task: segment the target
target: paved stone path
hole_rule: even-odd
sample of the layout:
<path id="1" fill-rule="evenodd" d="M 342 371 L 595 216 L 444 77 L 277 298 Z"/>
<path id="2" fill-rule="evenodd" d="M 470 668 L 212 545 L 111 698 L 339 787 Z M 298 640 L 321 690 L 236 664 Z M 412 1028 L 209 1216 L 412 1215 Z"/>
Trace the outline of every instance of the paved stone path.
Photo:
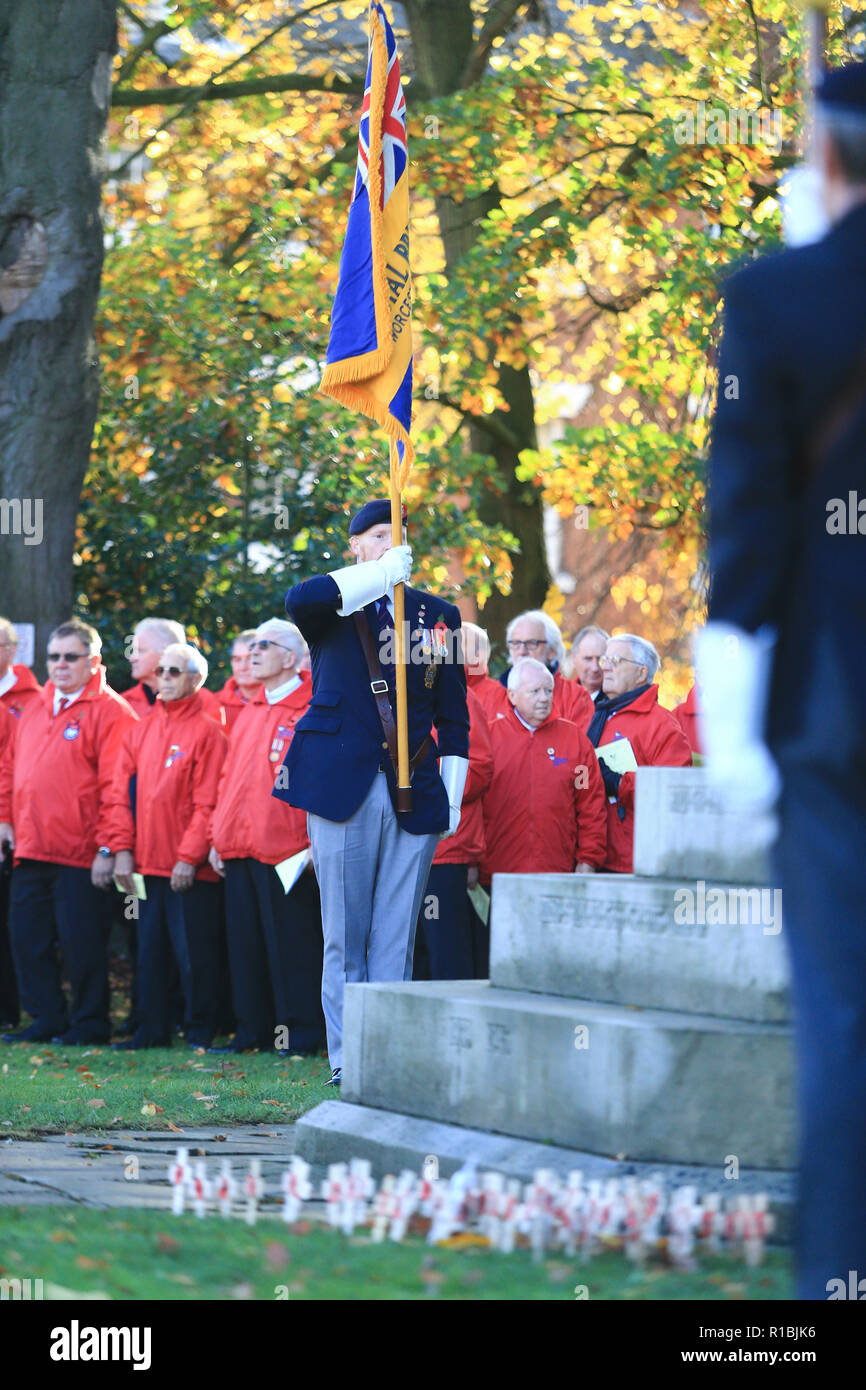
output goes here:
<path id="1" fill-rule="evenodd" d="M 294 1147 L 294 1125 L 260 1126 L 247 1125 L 221 1129 L 217 1126 L 184 1130 L 182 1134 L 167 1132 L 114 1132 L 104 1135 L 59 1135 L 30 1139 L 7 1139 L 0 1141 L 0 1205 L 78 1205 L 104 1210 L 117 1207 L 141 1207 L 170 1210 L 171 1192 L 167 1178 L 168 1167 L 180 1145 L 187 1147 L 191 1158 L 205 1159 L 210 1177 L 216 1175 L 221 1159 L 230 1159 L 236 1179 L 246 1176 L 251 1158 L 260 1158 L 266 1193 L 264 1207 L 278 1211 L 281 1200 L 281 1178 Z"/>

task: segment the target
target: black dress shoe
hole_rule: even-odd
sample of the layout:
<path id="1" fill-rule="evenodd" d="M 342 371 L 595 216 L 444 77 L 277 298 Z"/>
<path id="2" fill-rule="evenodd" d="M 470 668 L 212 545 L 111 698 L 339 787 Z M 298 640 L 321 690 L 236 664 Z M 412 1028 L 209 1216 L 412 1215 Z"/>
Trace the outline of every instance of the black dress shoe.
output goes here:
<path id="1" fill-rule="evenodd" d="M 171 1047 L 171 1041 L 151 1041 L 134 1035 L 129 1039 L 110 1044 L 114 1050 L 139 1050 L 157 1047 Z"/>
<path id="2" fill-rule="evenodd" d="M 53 1040 L 53 1030 L 46 1030 L 36 1025 L 32 1024 L 17 1033 L 3 1033 L 3 1040 L 10 1043 L 19 1042 L 45 1042 Z"/>
<path id="3" fill-rule="evenodd" d="M 223 1046 L 207 1046 L 207 1053 L 220 1054 L 245 1053 L 256 1051 L 266 1051 L 259 1044 L 254 1042 L 248 1043 L 241 1041 L 239 1044 L 235 1039 L 228 1044 Z"/>
<path id="4" fill-rule="evenodd" d="M 331 1078 L 324 1084 L 338 1088 L 340 1088 L 342 1071 L 341 1067 L 333 1069 Z"/>

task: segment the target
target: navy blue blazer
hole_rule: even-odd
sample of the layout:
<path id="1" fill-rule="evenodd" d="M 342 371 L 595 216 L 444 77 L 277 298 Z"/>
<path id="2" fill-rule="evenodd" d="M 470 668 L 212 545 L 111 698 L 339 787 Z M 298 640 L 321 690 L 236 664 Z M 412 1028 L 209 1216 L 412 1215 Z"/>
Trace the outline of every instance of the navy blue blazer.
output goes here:
<path id="1" fill-rule="evenodd" d="M 396 811 L 396 782 L 353 616 L 339 617 L 336 611 L 343 601 L 333 577 L 324 574 L 295 585 L 286 595 L 286 612 L 310 645 L 313 693 L 308 711 L 299 721 L 272 795 L 333 822 L 347 820 L 362 803 L 380 767 L 384 765 L 392 800 Z M 413 834 L 440 833 L 449 827 L 448 797 L 437 767 L 437 757 L 449 755 L 469 756 L 469 729 L 465 669 L 459 637 L 461 618 L 457 608 L 439 597 L 407 586 L 404 590 L 410 654 L 424 645 L 412 636 L 443 622 L 454 635 L 447 639 L 453 659 L 438 662 L 430 685 L 429 662 L 407 662 L 408 743 L 411 758 L 435 725 L 436 741 L 426 759 L 416 767 L 412 779 L 413 811 L 399 816 L 399 827 Z M 364 610 L 378 646 L 375 603 Z"/>
<path id="2" fill-rule="evenodd" d="M 842 682 L 856 706 L 866 685 L 866 583 L 863 560 L 866 502 L 866 397 L 817 477 L 808 476 L 806 443 L 821 425 L 840 385 L 866 349 L 866 204 L 861 204 L 839 221 L 819 242 L 759 259 L 733 275 L 725 286 L 725 311 L 708 491 L 711 583 L 709 616 L 752 632 L 767 624 L 778 631 L 767 738 L 774 750 L 805 733 L 816 712 L 808 710 L 803 670 L 812 660 L 812 639 L 817 630 L 830 633 L 839 652 L 839 669 L 825 671 L 822 679 Z M 848 521 L 842 533 L 832 515 L 844 502 Z"/>

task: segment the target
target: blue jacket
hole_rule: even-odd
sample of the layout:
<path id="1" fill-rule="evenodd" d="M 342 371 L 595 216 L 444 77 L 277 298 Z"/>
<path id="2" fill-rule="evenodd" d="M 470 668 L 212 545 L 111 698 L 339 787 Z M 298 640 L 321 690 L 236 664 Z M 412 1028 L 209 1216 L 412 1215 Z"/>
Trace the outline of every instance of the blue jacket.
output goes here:
<path id="1" fill-rule="evenodd" d="M 333 822 L 345 820 L 361 805 L 381 765 L 385 768 L 392 800 L 396 810 L 396 782 L 353 616 L 341 617 L 336 612 L 342 601 L 336 581 L 327 575 L 312 578 L 292 587 L 286 595 L 286 612 L 308 641 L 311 654 L 313 693 L 308 711 L 298 723 L 272 795 Z M 409 755 L 413 756 L 435 725 L 437 743 L 412 776 L 413 811 L 399 816 L 399 827 L 415 835 L 446 831 L 449 818 L 447 794 L 437 768 L 437 757 L 449 755 L 468 757 L 469 727 L 464 663 L 453 659 L 439 662 L 431 681 L 429 661 L 407 662 Z M 439 597 L 407 586 L 404 590 L 410 654 L 422 650 L 421 631 L 444 622 L 452 633 L 459 633 L 461 618 L 457 608 Z M 378 651 L 378 633 L 374 603 L 364 609 Z M 460 653 L 460 640 L 450 639 L 450 652 Z"/>
<path id="2" fill-rule="evenodd" d="M 840 654 L 837 668 L 821 672 L 821 680 L 840 681 L 853 710 L 861 709 L 866 679 L 866 611 L 863 556 L 866 510 L 856 517 L 857 499 L 866 499 L 866 394 L 860 384 L 859 404 L 815 477 L 806 476 L 805 444 L 826 419 L 837 392 L 866 349 L 866 204 L 858 204 L 818 242 L 760 259 L 731 276 L 725 287 L 725 316 L 719 366 L 719 384 L 709 476 L 711 594 L 708 617 L 754 631 L 767 624 L 778 632 L 768 718 L 768 742 L 775 751 L 790 740 L 808 736 L 821 716 L 812 709 L 803 667 L 813 665 L 812 638 L 825 631 Z M 845 506 L 847 524 L 840 534 L 829 516 L 832 499 Z"/>

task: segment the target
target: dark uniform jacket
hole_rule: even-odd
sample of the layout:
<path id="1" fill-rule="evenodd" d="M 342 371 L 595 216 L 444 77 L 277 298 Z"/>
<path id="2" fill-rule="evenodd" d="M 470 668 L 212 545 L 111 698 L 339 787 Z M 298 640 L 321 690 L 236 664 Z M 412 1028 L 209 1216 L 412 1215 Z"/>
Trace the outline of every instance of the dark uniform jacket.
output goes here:
<path id="1" fill-rule="evenodd" d="M 289 589 L 285 609 L 310 646 L 313 692 L 309 710 L 298 723 L 284 764 L 285 775 L 278 779 L 272 795 L 333 822 L 348 819 L 362 803 L 380 767 L 384 767 L 396 810 L 396 784 L 364 656 L 352 616 L 340 617 L 341 595 L 331 575 L 314 577 Z M 400 828 L 414 834 L 440 833 L 449 827 L 448 798 L 437 767 L 437 757 L 449 755 L 468 757 L 469 733 L 465 672 L 459 639 L 461 620 L 457 607 L 427 592 L 404 587 L 410 653 L 424 648 L 417 634 L 443 624 L 450 630 L 446 640 L 451 659 L 407 662 L 408 750 L 411 758 L 435 725 L 436 742 L 412 775 L 413 811 L 399 816 Z M 375 603 L 363 610 L 379 647 Z M 427 649 L 433 654 L 432 636 Z"/>
<path id="2" fill-rule="evenodd" d="M 866 382 L 861 375 L 858 406 L 816 474 L 809 464 L 811 441 L 831 413 L 840 388 L 866 356 L 866 204 L 861 204 L 839 221 L 821 241 L 765 258 L 737 272 L 727 283 L 717 405 L 710 469 L 710 560 L 712 576 L 709 616 L 753 632 L 766 625 L 778 631 L 767 738 L 774 751 L 816 735 L 814 700 L 833 682 L 843 707 L 862 710 L 866 673 Z"/>

